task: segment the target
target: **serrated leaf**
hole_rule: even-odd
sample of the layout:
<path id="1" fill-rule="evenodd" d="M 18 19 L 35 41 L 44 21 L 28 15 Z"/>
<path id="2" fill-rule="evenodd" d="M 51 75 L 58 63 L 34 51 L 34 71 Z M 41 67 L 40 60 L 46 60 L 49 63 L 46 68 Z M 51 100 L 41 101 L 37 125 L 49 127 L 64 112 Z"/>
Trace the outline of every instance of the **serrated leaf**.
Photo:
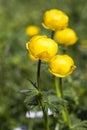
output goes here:
<path id="1" fill-rule="evenodd" d="M 66 102 L 62 99 L 58 97 L 54 94 L 49 94 L 51 93 L 47 94 L 47 92 L 44 92 L 43 95 L 43 100 L 47 107 L 50 108 L 53 113 L 56 113 L 54 112 L 59 113 L 60 113 L 61 109 L 64 109 L 64 102 Z"/>
<path id="2" fill-rule="evenodd" d="M 37 96 L 31 96 L 29 97 L 30 96 L 26 97 L 25 101 L 24 102 L 28 105 L 36 105 L 37 103 Z"/>
<path id="3" fill-rule="evenodd" d="M 27 88 L 26 90 L 22 90 L 19 92 L 24 93 L 28 93 L 29 91 Z"/>
<path id="4" fill-rule="evenodd" d="M 74 130 L 87 130 L 87 128 L 73 128 L 75 129 L 71 129 Z"/>
<path id="5" fill-rule="evenodd" d="M 35 85 L 32 81 L 28 82 L 27 83 L 28 87 L 29 88 L 21 91 L 21 92 L 25 94 L 25 96 L 26 96 L 24 101 L 28 107 L 35 106 L 38 104 L 38 90 Z"/>
<path id="6" fill-rule="evenodd" d="M 36 93 L 37 94 L 38 93 L 38 89 L 36 88 L 35 83 L 31 82 L 33 81 L 28 81 L 27 83 L 27 87 L 28 89 L 21 90 L 21 93 L 23 93 L 27 96 L 28 95 L 34 95 Z"/>
<path id="7" fill-rule="evenodd" d="M 77 124 L 74 126 L 73 127 L 71 130 L 87 130 L 87 120 L 83 121 L 78 123 L 80 124 Z"/>

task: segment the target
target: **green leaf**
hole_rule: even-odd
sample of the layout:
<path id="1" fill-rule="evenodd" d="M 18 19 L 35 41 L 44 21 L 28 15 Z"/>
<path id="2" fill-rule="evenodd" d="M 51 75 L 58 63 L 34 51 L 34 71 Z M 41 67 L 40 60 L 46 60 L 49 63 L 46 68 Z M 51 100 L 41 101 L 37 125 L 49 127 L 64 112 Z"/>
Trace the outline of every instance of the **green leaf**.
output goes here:
<path id="1" fill-rule="evenodd" d="M 36 90 L 34 91 L 38 90 L 36 85 L 37 84 L 32 81 L 31 80 L 27 81 L 26 85 L 28 86 L 25 88 L 29 88 L 25 90 L 21 90 L 22 93 L 27 93 L 25 92 Z"/>
<path id="2" fill-rule="evenodd" d="M 50 93 L 46 92 L 43 92 L 43 100 L 46 106 L 51 109 L 51 111 L 55 114 L 56 113 L 60 113 L 62 108 L 63 110 L 64 108 L 64 102 L 66 102 L 62 99 L 56 96 L 55 93 L 49 92 Z"/>
<path id="3" fill-rule="evenodd" d="M 87 120 L 80 122 L 74 126 L 73 127 L 71 130 L 87 130 Z"/>
<path id="4" fill-rule="evenodd" d="M 29 81 L 28 83 L 27 81 L 28 89 L 22 90 L 21 91 L 24 95 L 25 93 L 25 97 L 26 96 L 24 101 L 25 103 L 28 107 L 29 108 L 33 106 L 39 105 L 38 104 L 38 90 L 34 83 L 31 81 Z"/>

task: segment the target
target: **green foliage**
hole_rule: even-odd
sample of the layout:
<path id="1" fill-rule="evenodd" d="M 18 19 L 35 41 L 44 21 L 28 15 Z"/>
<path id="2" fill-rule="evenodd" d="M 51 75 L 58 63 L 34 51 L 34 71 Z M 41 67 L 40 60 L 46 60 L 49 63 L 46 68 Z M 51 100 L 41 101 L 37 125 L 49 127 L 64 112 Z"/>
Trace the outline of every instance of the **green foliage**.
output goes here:
<path id="1" fill-rule="evenodd" d="M 71 130 L 87 130 L 87 120 L 80 122 L 74 126 L 73 127 Z"/>
<path id="2" fill-rule="evenodd" d="M 61 109 L 63 109 L 64 105 L 63 105 L 65 101 L 62 101 L 64 100 L 56 96 L 55 92 L 53 91 L 42 91 L 40 94 L 36 85 L 37 84 L 35 84 L 31 81 L 30 80 L 31 84 L 29 82 L 28 89 L 26 90 L 21 90 L 21 91 L 25 96 L 25 100 L 24 101 L 29 110 L 33 109 L 39 105 L 39 102 L 38 102 L 41 96 L 43 101 L 43 102 L 45 105 L 46 109 L 50 108 L 49 109 L 54 113 L 56 113 L 60 112 Z"/>
<path id="3" fill-rule="evenodd" d="M 62 101 L 64 100 L 56 96 L 57 95 L 53 92 L 48 91 L 47 93 L 46 90 L 43 94 L 43 98 L 44 102 L 48 108 L 50 108 L 54 115 L 60 113 L 63 108 L 64 110 L 64 105 L 63 105 L 65 101 Z"/>
<path id="4" fill-rule="evenodd" d="M 86 26 L 87 22 L 87 14 L 86 16 L 87 8 L 87 0 L 78 0 L 80 1 L 72 0 L 73 1 L 67 0 L 37 0 L 39 1 L 33 0 L 0 0 L 0 130 L 12 130 L 16 127 L 22 125 L 26 125 L 31 130 L 35 129 L 36 130 L 43 130 L 42 125 L 41 119 L 33 119 L 33 121 L 30 119 L 26 119 L 25 116 L 26 111 L 30 110 L 31 106 L 36 108 L 34 109 L 40 109 L 37 108 L 38 92 L 37 88 L 31 83 L 27 82 L 27 79 L 31 79 L 32 81 L 36 81 L 36 63 L 29 60 L 27 51 L 25 46 L 26 42 L 31 38 L 27 36 L 25 31 L 27 26 L 31 24 L 38 25 L 41 29 L 41 34 L 46 34 L 50 37 L 51 32 L 49 30 L 45 30 L 41 25 L 42 21 L 42 17 L 45 10 L 49 9 L 54 8 L 60 9 L 64 11 L 69 15 L 70 19 L 70 26 L 76 30 L 79 40 L 77 44 L 67 49 L 67 53 L 71 55 L 75 60 L 77 67 L 76 71 L 72 74 L 71 78 L 67 77 L 63 80 L 64 90 L 64 96 L 66 100 L 63 100 L 55 96 L 55 92 L 53 90 L 53 77 L 49 73 L 45 65 L 43 63 L 42 68 L 41 85 L 41 89 L 43 89 L 42 95 L 44 103 L 45 103 L 47 108 L 50 108 L 55 116 L 56 117 L 58 116 L 58 123 L 62 121 L 60 110 L 64 109 L 63 102 L 67 103 L 67 104 L 73 124 L 75 124 L 74 120 L 76 119 L 78 125 L 75 125 L 72 130 L 86 130 L 87 128 L 87 115 L 87 62 L 87 46 L 84 47 L 82 43 L 83 40 L 87 40 L 87 30 Z M 50 121 L 50 125 L 53 130 L 57 126 L 55 122 L 57 119 L 51 116 Z M 84 121 L 78 123 L 78 119 L 79 121 L 83 120 Z M 85 115 L 83 115 L 83 111 L 85 111 Z M 50 92 L 47 92 L 49 88 Z M 29 103 L 33 103 L 30 106 Z M 61 130 L 64 128 L 59 128 Z M 41 126 L 39 126 L 41 122 Z M 25 99 L 25 104 L 24 102 Z"/>
<path id="5" fill-rule="evenodd" d="M 22 90 L 21 92 L 25 94 L 25 100 L 24 101 L 30 110 L 31 110 L 31 108 L 38 105 L 38 94 L 39 96 L 38 89 L 37 90 L 36 85 L 31 82 L 31 85 L 30 83 L 28 87 L 30 88 L 26 90 Z"/>

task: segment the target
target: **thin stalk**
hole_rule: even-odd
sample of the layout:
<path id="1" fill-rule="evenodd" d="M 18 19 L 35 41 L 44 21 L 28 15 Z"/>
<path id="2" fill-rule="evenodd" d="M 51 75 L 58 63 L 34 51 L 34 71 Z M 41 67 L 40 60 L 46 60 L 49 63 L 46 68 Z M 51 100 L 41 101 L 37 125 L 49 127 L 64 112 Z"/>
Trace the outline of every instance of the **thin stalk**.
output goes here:
<path id="1" fill-rule="evenodd" d="M 56 78 L 55 79 L 55 87 L 57 95 L 57 96 L 61 96 L 60 93 L 60 91 L 58 90 L 60 90 L 58 86 L 58 84 Z M 55 31 L 51 31 L 51 39 L 54 39 L 54 35 Z M 56 126 L 55 130 L 56 128 L 59 129 L 59 123 L 57 123 Z"/>
<path id="2" fill-rule="evenodd" d="M 55 87 L 57 95 L 57 96 L 62 98 L 63 100 L 64 98 L 62 86 L 62 78 L 59 78 L 59 84 L 56 76 L 55 78 Z M 69 117 L 69 113 L 68 112 L 66 103 L 64 103 L 64 108 L 66 109 L 62 110 L 62 114 L 64 121 L 68 126 L 70 129 L 72 127 L 70 118 Z"/>
<path id="3" fill-rule="evenodd" d="M 62 53 L 65 54 L 66 54 L 67 50 L 67 46 L 62 46 Z"/>
<path id="4" fill-rule="evenodd" d="M 44 100 L 40 100 L 40 105 L 41 103 L 43 113 L 44 119 L 45 129 L 47 130 L 51 130 L 49 128 L 49 124 L 48 117 L 47 113 L 45 109 L 45 105 L 43 101 Z M 40 97 L 40 99 L 41 99 L 41 98 Z"/>
<path id="5" fill-rule="evenodd" d="M 51 34 L 51 39 L 54 39 L 54 35 L 55 31 L 52 31 Z"/>
<path id="6" fill-rule="evenodd" d="M 55 79 L 54 83 L 55 81 L 55 87 L 56 93 L 58 97 L 61 97 L 60 87 L 58 83 L 57 79 L 54 75 L 54 81 Z"/>
<path id="7" fill-rule="evenodd" d="M 50 130 L 49 127 L 48 116 L 46 111 L 45 110 L 45 105 L 42 98 L 40 86 L 40 79 L 41 65 L 41 60 L 38 61 L 37 72 L 37 84 L 39 95 L 38 94 L 39 98 L 39 102 L 41 106 L 43 112 L 44 122 L 45 126 L 45 130 Z"/>
<path id="8" fill-rule="evenodd" d="M 41 60 L 38 61 L 37 72 L 37 86 L 39 90 L 40 88 L 40 77 L 41 65 Z"/>
<path id="9" fill-rule="evenodd" d="M 59 82 L 58 84 L 57 77 L 55 77 L 55 87 L 57 96 L 62 98 L 63 100 L 64 98 L 62 86 L 62 78 L 59 78 Z M 65 109 L 63 110 L 62 111 L 62 115 L 65 123 L 67 123 L 68 127 L 71 128 L 72 127 L 70 117 L 69 119 L 69 115 L 66 104 L 65 102 L 64 105 Z M 56 32 L 52 31 L 51 34 L 51 38 L 54 39 L 54 33 Z M 64 48 L 63 53 L 66 53 L 66 48 Z"/>

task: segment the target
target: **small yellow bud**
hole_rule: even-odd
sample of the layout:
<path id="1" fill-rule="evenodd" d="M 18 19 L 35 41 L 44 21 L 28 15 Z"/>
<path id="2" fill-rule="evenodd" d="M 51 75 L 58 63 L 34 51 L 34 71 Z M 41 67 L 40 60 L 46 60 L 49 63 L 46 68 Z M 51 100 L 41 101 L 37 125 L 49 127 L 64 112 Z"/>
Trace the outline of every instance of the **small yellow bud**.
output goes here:
<path id="1" fill-rule="evenodd" d="M 56 31 L 55 35 L 54 36 L 55 40 L 60 44 L 67 46 L 72 45 L 76 43 L 78 39 L 76 34 L 75 31 L 70 28 L 66 28 L 63 30 Z"/>
<path id="2" fill-rule="evenodd" d="M 60 10 L 55 9 L 51 9 L 51 10 L 46 11 L 43 18 L 43 23 L 42 24 L 45 28 L 53 30 L 60 30 L 65 28 L 66 27 L 67 27 L 69 19 L 67 15 L 63 12 Z"/>
<path id="3" fill-rule="evenodd" d="M 87 40 L 85 39 L 83 40 L 81 40 L 79 46 L 79 50 L 83 53 L 87 55 Z"/>
<path id="4" fill-rule="evenodd" d="M 30 43 L 29 41 L 26 45 L 26 47 L 30 53 L 30 57 L 32 60 L 36 60 L 40 59 L 44 61 L 49 62 L 52 57 L 56 55 L 54 54 L 56 54 L 58 50 L 58 46 L 56 42 L 53 40 L 45 36 L 35 35 L 37 36 L 33 36 L 30 41 Z"/>
<path id="5" fill-rule="evenodd" d="M 50 68 L 50 72 L 54 75 L 58 77 L 64 77 L 70 74 L 75 70 L 76 66 L 74 65 L 74 61 L 73 60 L 70 56 L 66 55 L 57 55 L 53 57 L 49 63 Z"/>
<path id="6" fill-rule="evenodd" d="M 40 31 L 39 27 L 32 25 L 30 27 L 29 25 L 26 29 L 26 34 L 30 36 L 33 36 L 39 34 Z"/>

